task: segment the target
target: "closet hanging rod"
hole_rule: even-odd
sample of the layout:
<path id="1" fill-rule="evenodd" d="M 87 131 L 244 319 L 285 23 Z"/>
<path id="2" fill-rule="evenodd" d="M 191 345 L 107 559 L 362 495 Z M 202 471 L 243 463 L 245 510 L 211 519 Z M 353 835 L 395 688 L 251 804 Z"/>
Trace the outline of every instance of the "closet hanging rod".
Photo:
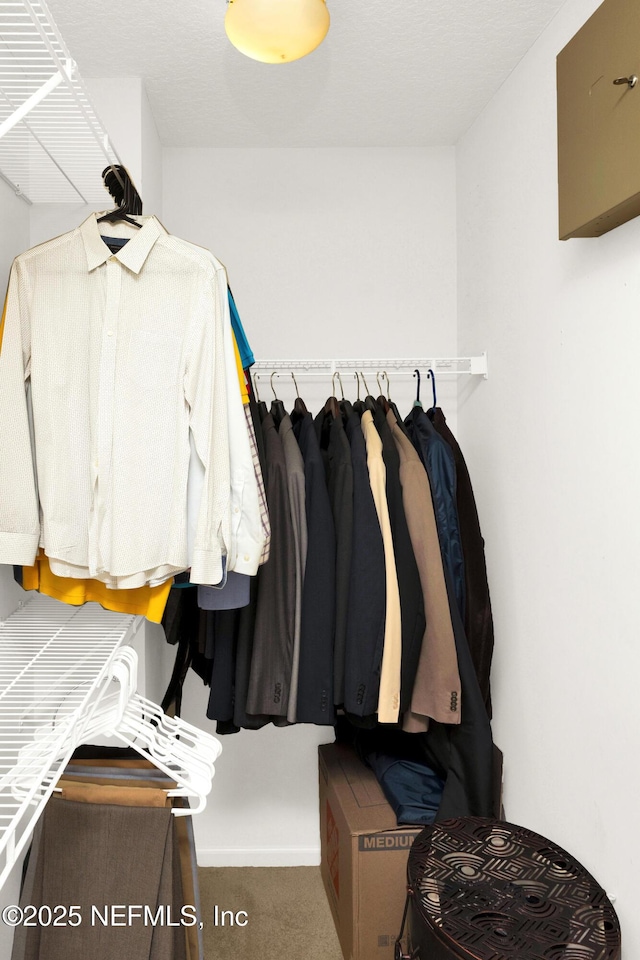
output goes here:
<path id="1" fill-rule="evenodd" d="M 301 359 L 297 358 L 285 359 L 260 359 L 252 367 L 252 372 L 269 371 L 287 371 L 294 370 L 299 376 L 331 376 L 336 372 L 362 370 L 380 371 L 384 370 L 412 375 L 415 368 L 426 371 L 430 368 L 440 375 L 459 375 L 463 374 L 481 376 L 488 379 L 488 360 L 486 351 L 479 356 L 467 357 L 357 359 Z"/>

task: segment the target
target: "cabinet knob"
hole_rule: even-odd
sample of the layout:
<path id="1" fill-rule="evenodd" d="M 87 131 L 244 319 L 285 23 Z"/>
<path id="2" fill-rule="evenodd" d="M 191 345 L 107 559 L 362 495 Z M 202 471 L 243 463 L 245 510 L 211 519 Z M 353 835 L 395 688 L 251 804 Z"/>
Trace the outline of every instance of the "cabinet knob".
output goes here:
<path id="1" fill-rule="evenodd" d="M 638 77 L 636 75 L 632 75 L 628 77 L 621 77 L 613 80 L 613 85 L 619 85 L 628 84 L 629 88 L 633 88 L 637 85 L 638 81 Z"/>

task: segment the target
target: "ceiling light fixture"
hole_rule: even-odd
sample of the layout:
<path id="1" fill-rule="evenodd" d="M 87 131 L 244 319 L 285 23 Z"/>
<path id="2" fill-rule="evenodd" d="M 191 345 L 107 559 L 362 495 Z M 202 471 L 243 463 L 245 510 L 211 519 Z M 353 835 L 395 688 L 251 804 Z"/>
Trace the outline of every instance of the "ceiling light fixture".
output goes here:
<path id="1" fill-rule="evenodd" d="M 230 41 L 240 52 L 253 59 L 267 63 L 286 63 L 302 58 L 318 47 L 328 32 L 330 19 L 325 0 L 229 0 L 225 20 L 225 30 Z"/>

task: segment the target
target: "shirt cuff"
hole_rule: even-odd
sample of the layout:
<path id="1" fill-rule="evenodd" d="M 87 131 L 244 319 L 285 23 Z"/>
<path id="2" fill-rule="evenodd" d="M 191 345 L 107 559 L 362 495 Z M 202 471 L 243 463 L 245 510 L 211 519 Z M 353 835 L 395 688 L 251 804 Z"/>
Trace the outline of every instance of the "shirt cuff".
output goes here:
<path id="1" fill-rule="evenodd" d="M 190 582 L 196 584 L 203 584 L 207 585 L 219 583 L 222 580 L 224 572 L 221 553 L 217 551 L 204 550 L 195 548 L 193 554 L 191 569 Z"/>
<path id="2" fill-rule="evenodd" d="M 24 566 L 33 566 L 39 548 L 39 532 L 32 534 L 26 534 L 0 531 L 0 563 Z"/>
<path id="3" fill-rule="evenodd" d="M 229 564 L 229 569 L 237 573 L 253 576 L 257 574 L 261 556 L 264 544 L 264 540 L 257 541 L 250 539 L 251 540 L 238 541 L 236 545 L 235 556 L 233 562 Z"/>

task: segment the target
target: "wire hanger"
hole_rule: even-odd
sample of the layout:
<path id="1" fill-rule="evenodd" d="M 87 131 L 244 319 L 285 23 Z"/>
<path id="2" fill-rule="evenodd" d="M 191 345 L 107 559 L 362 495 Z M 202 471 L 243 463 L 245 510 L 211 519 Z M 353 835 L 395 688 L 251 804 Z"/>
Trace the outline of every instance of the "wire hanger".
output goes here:
<path id="1" fill-rule="evenodd" d="M 370 391 L 367 384 L 363 371 L 360 371 L 360 375 L 366 391 L 367 395 L 370 395 Z"/>
<path id="2" fill-rule="evenodd" d="M 433 402 L 432 409 L 435 409 L 437 405 L 436 390 L 435 375 L 433 370 L 430 367 L 428 371 L 428 376 L 430 376 L 432 384 Z"/>
<path id="3" fill-rule="evenodd" d="M 255 391 L 259 417 L 261 422 L 265 419 L 269 412 L 265 401 L 260 400 L 257 387 L 257 382 L 260 378 L 258 374 L 255 372 L 253 376 L 254 380 L 254 387 Z"/>
<path id="4" fill-rule="evenodd" d="M 293 413 L 302 416 L 306 416 L 308 412 L 305 404 L 300 395 L 296 379 L 292 370 L 291 374 L 296 390 L 296 399 L 294 403 Z M 292 414 L 292 421 L 294 419 Z"/>
<path id="5" fill-rule="evenodd" d="M 384 392 L 382 387 L 380 383 L 380 372 L 376 372 L 376 379 L 379 391 L 380 391 L 378 398 L 378 403 L 383 409 L 385 414 L 387 414 L 390 408 L 387 398 L 384 396 Z"/>
<path id="6" fill-rule="evenodd" d="M 283 401 L 277 398 L 274 386 L 273 385 L 273 378 L 279 376 L 276 371 L 273 371 L 270 377 L 270 384 L 275 399 L 272 401 L 270 411 L 276 425 L 278 428 L 286 414 L 287 416 Z"/>
<path id="7" fill-rule="evenodd" d="M 354 373 L 354 377 L 357 381 L 357 402 L 361 401 L 360 400 L 360 379 L 359 374 L 357 371 Z"/>
<path id="8" fill-rule="evenodd" d="M 340 385 L 341 390 L 342 400 L 345 400 L 344 390 L 342 382 L 340 373 L 337 371 L 332 374 L 332 389 L 334 396 L 337 396 L 335 386 L 335 379 L 337 378 Z"/>
<path id="9" fill-rule="evenodd" d="M 326 414 L 329 413 L 334 420 L 339 418 L 341 414 L 338 401 L 335 392 L 335 372 L 332 376 L 332 394 L 326 401 L 323 412 Z"/>

